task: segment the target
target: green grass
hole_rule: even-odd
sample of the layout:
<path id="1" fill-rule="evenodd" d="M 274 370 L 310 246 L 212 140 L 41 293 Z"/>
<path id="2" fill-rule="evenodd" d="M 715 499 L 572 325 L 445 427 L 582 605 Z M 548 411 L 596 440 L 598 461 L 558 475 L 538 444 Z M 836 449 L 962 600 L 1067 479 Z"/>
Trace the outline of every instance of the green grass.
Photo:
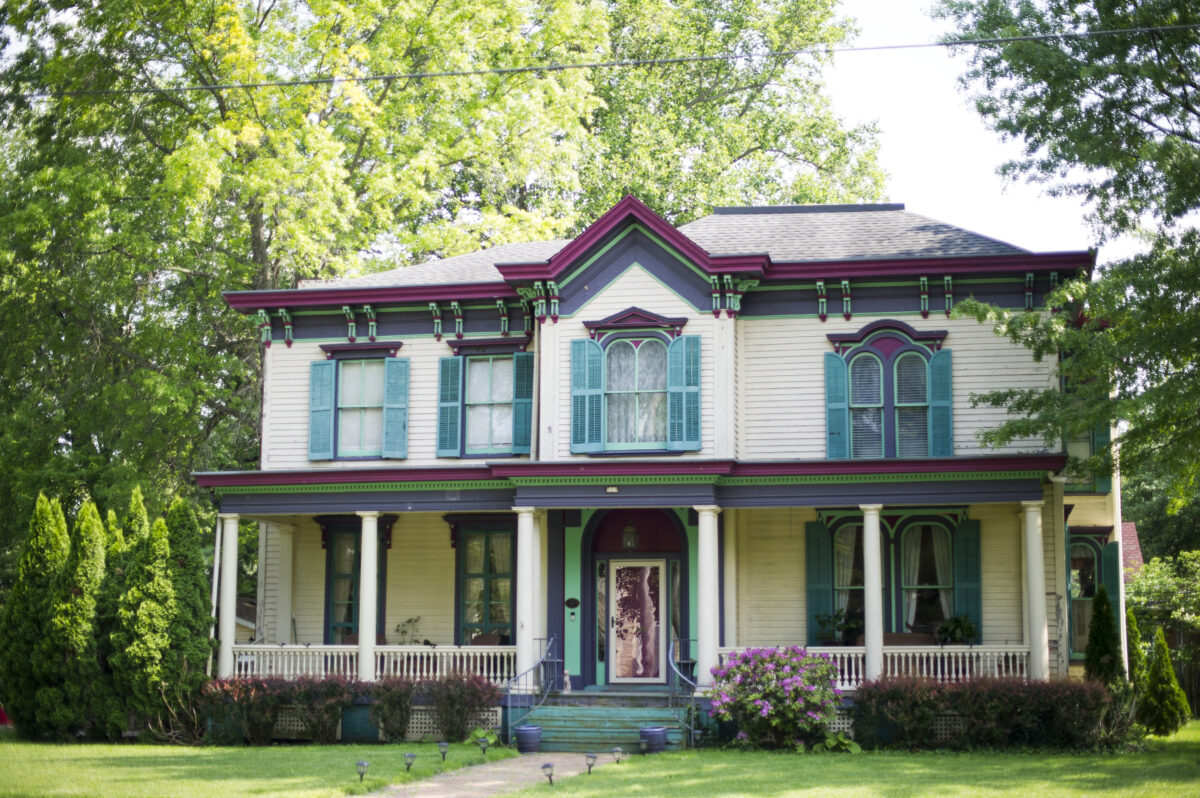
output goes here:
<path id="1" fill-rule="evenodd" d="M 1152 738 L 1144 752 L 1112 755 L 1056 753 L 882 753 L 805 755 L 774 753 L 703 750 L 632 758 L 618 765 L 609 762 L 592 773 L 525 790 L 521 796 L 575 796 L 700 796 L 708 798 L 807 796 L 882 796 L 888 798 L 915 796 L 1151 796 L 1155 798 L 1200 795 L 1200 721 L 1194 721 L 1182 732 L 1164 740 Z"/>
<path id="2" fill-rule="evenodd" d="M 186 747 L 142 744 L 48 744 L 17 741 L 11 733 L 0 733 L 0 796 L 76 796 L 124 798 L 218 798 L 224 796 L 295 796 L 310 798 L 359 794 L 483 761 L 477 746 L 452 745 L 444 766 L 435 744 L 311 746 L 278 746 L 267 748 Z M 365 780 L 360 786 L 354 764 L 361 758 L 371 763 Z M 489 749 L 487 760 L 516 756 L 513 750 Z M 418 754 L 411 773 L 406 775 L 403 758 L 405 751 Z"/>

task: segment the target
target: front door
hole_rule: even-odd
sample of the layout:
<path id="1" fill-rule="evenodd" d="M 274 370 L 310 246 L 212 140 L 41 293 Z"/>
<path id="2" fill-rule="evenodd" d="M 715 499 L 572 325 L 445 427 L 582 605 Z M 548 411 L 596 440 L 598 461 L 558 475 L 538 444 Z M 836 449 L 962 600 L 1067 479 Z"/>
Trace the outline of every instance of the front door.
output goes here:
<path id="1" fill-rule="evenodd" d="M 665 560 L 611 560 L 609 569 L 608 612 L 610 620 L 607 669 L 610 683 L 666 683 L 666 635 L 663 627 Z"/>

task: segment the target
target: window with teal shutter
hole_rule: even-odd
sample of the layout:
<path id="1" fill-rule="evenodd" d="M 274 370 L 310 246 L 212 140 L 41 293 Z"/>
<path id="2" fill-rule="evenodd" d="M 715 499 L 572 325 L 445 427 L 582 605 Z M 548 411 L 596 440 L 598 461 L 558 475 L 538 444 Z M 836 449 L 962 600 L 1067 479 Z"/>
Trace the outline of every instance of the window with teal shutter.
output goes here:
<path id="1" fill-rule="evenodd" d="M 314 361 L 310 366 L 310 394 L 308 460 L 331 460 L 334 456 L 334 430 L 336 361 Z"/>
<path id="2" fill-rule="evenodd" d="M 831 459 L 845 459 L 849 457 L 849 412 L 848 371 L 846 362 L 839 354 L 825 353 L 826 434 L 827 438 L 827 457 Z"/>
<path id="3" fill-rule="evenodd" d="M 930 394 L 929 417 L 929 454 L 935 457 L 948 457 L 953 455 L 952 384 L 952 371 L 951 350 L 943 349 L 933 354 L 929 364 L 929 384 Z"/>
<path id="4" fill-rule="evenodd" d="M 382 454 L 383 458 L 402 459 L 407 457 L 408 439 L 409 383 L 409 358 L 385 358 L 384 363 L 384 386 Z"/>
<path id="5" fill-rule="evenodd" d="M 437 443 L 436 452 L 438 457 L 459 457 L 461 452 L 460 435 L 462 411 L 462 384 L 463 380 L 462 357 L 444 357 L 439 359 L 439 378 Z"/>
<path id="6" fill-rule="evenodd" d="M 686 451 L 701 449 L 700 396 L 701 362 L 700 355 L 701 338 L 697 334 L 677 337 L 668 348 L 667 387 L 668 394 L 667 447 L 668 451 Z"/>
<path id="7" fill-rule="evenodd" d="M 604 446 L 603 427 L 603 408 L 604 388 L 603 353 L 599 345 L 590 339 L 576 339 L 571 342 L 571 428 L 570 449 L 572 453 L 585 453 L 603 451 Z"/>
<path id="8" fill-rule="evenodd" d="M 1101 570 L 1103 583 L 1113 606 L 1117 607 L 1118 597 L 1122 579 L 1123 566 L 1120 545 L 1117 541 L 1111 541 L 1104 546 L 1101 553 Z"/>
<path id="9" fill-rule="evenodd" d="M 530 353 L 515 353 L 513 359 L 514 381 L 512 450 L 513 454 L 529 454 L 531 450 L 532 416 L 532 403 L 534 387 L 534 355 Z"/>
<path id="10" fill-rule="evenodd" d="M 1092 453 L 1103 452 L 1110 443 L 1110 429 L 1107 423 L 1102 423 L 1093 430 L 1092 439 Z M 1112 489 L 1112 478 L 1111 474 L 1095 476 L 1095 493 L 1110 493 Z"/>
<path id="11" fill-rule="evenodd" d="M 807 645 L 816 645 L 820 644 L 821 626 L 816 617 L 831 615 L 833 610 L 833 551 L 830 531 L 825 525 L 818 522 L 806 522 L 805 529 L 807 632 Z"/>
<path id="12" fill-rule="evenodd" d="M 960 523 L 954 531 L 952 544 L 954 564 L 954 615 L 965 615 L 973 621 L 979 633 L 973 643 L 979 643 L 982 636 L 982 588 L 981 563 L 980 522 L 976 520 L 967 520 Z"/>

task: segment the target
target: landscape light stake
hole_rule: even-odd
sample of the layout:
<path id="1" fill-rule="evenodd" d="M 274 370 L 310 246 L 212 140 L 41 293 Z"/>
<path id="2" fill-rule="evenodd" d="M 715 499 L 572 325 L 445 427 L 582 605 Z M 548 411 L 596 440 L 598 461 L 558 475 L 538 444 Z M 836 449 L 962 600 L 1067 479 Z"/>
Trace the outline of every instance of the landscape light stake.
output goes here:
<path id="1" fill-rule="evenodd" d="M 369 766 L 369 762 L 365 760 L 359 760 L 356 765 L 357 772 L 360 778 L 360 783 L 362 782 Z"/>
<path id="2" fill-rule="evenodd" d="M 486 759 L 486 754 L 489 743 L 487 737 L 478 737 L 478 744 L 482 754 Z"/>
<path id="3" fill-rule="evenodd" d="M 619 747 L 614 747 L 611 751 L 613 757 L 616 763 L 620 765 L 620 763 L 624 754 L 623 748 Z"/>
<path id="4" fill-rule="evenodd" d="M 587 767 L 587 771 L 590 776 L 593 767 L 597 760 L 597 755 L 593 753 L 588 753 L 584 755 Z"/>
<path id="5" fill-rule="evenodd" d="M 443 763 L 445 762 L 449 744 L 446 740 L 438 743 L 438 749 L 441 755 Z"/>
<path id="6" fill-rule="evenodd" d="M 551 787 L 553 785 L 553 763 L 546 763 L 541 766 L 542 773 L 548 778 Z"/>
<path id="7" fill-rule="evenodd" d="M 416 759 L 416 754 L 412 753 L 404 753 L 404 758 L 406 766 L 406 772 L 409 772 Z"/>

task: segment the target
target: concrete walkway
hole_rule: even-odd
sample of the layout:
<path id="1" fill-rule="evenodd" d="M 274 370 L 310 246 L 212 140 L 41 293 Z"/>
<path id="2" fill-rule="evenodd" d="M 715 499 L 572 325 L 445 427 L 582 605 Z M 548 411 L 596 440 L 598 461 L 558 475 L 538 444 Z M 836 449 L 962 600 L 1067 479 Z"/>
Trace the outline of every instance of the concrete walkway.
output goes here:
<path id="1" fill-rule="evenodd" d="M 439 774 L 427 779 L 405 785 L 392 786 L 372 794 L 383 796 L 420 796 L 424 798 L 477 798 L 515 792 L 540 783 L 548 783 L 541 769 L 546 762 L 553 763 L 555 780 L 588 772 L 583 753 L 545 753 L 524 755 L 467 767 Z M 593 769 L 613 763 L 611 756 L 600 756 Z"/>

